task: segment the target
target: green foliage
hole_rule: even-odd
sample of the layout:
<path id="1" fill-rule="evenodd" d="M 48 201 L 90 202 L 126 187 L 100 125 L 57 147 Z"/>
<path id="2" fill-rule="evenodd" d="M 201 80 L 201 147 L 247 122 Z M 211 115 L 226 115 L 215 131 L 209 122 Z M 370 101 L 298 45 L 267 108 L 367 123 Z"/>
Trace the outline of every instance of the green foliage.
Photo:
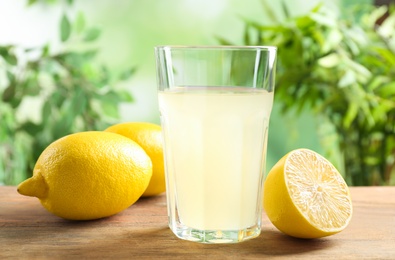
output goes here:
<path id="1" fill-rule="evenodd" d="M 0 184 L 16 184 L 30 176 L 36 160 L 43 150 L 53 141 L 65 135 L 76 132 L 91 130 L 102 130 L 119 120 L 118 104 L 122 102 L 131 102 L 132 98 L 128 91 L 117 86 L 117 82 L 128 79 L 133 73 L 135 69 L 129 69 L 118 77 L 114 77 L 105 66 L 101 66 L 96 60 L 98 50 L 92 48 L 90 44 L 100 36 L 100 30 L 96 28 L 85 28 L 86 24 L 83 14 L 79 13 L 73 23 L 65 13 L 60 20 L 60 37 L 64 45 L 64 50 L 59 52 L 53 52 L 49 45 L 31 49 L 24 49 L 14 45 L 0 46 L 0 87 L 2 91 L 0 103 Z M 77 51 L 66 47 L 71 41 L 80 45 Z M 39 111 L 37 119 L 26 116 Z M 31 100 L 35 100 L 32 107 L 28 107 Z M 30 5 L 37 1 L 29 1 Z"/>
<path id="2" fill-rule="evenodd" d="M 340 169 L 344 169 L 347 182 L 351 185 L 383 185 L 395 184 L 395 16 L 393 12 L 380 26 L 376 22 L 387 10 L 386 6 L 378 8 L 370 6 L 352 10 L 353 14 L 347 15 L 348 19 L 341 17 L 334 11 L 319 5 L 305 15 L 297 17 L 289 17 L 287 9 L 284 4 L 284 22 L 273 17 L 274 25 L 264 25 L 246 20 L 246 31 L 243 42 L 248 45 L 278 45 L 278 62 L 276 84 L 276 102 L 280 103 L 284 113 L 292 109 L 299 111 L 311 108 L 323 121 L 322 129 L 330 123 L 337 134 L 338 146 L 343 156 L 344 166 L 338 165 Z M 333 154 L 333 136 L 326 130 L 318 130 L 327 134 L 322 139 L 328 154 Z M 273 16 L 273 12 L 266 5 L 268 16 Z M 325 138 L 332 138 L 329 142 Z"/>

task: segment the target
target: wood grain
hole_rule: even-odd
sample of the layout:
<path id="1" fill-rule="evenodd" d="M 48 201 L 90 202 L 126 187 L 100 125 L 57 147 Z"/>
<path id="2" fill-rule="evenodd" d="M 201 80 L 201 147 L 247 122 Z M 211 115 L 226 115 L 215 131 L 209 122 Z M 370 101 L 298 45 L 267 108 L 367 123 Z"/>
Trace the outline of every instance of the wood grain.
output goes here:
<path id="1" fill-rule="evenodd" d="M 263 216 L 262 234 L 257 238 L 238 244 L 206 245 L 181 240 L 175 237 L 167 226 L 165 195 L 140 200 L 128 209 L 112 217 L 100 220 L 79 222 L 63 220 L 47 212 L 36 198 L 21 196 L 16 191 L 16 187 L 4 187 L 0 188 L 0 259 L 88 259 L 92 258 L 107 259 L 200 259 L 259 259 L 267 257 L 281 259 L 395 259 L 395 187 L 351 187 L 354 211 L 350 225 L 342 232 L 330 237 L 313 240 L 295 239 L 284 235 L 275 229 L 264 214 Z"/>

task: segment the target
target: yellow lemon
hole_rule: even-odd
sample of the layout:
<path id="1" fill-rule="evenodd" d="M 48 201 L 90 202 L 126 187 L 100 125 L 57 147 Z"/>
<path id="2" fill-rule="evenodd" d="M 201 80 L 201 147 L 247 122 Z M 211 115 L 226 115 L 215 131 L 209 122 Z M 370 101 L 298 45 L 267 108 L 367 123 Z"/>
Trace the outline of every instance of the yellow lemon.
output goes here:
<path id="1" fill-rule="evenodd" d="M 122 135 L 131 139 L 140 145 L 144 149 L 151 159 L 153 167 L 153 172 L 152 177 L 148 186 L 146 190 L 142 196 L 153 196 L 162 193 L 166 190 L 164 167 L 163 145 L 161 131 L 161 127 L 155 124 L 144 122 L 128 122 L 114 125 L 106 129 L 105 131 L 116 133 Z"/>
<path id="2" fill-rule="evenodd" d="M 322 156 L 313 151 L 306 149 L 297 149 L 287 154 L 270 170 L 264 184 L 264 208 L 270 220 L 280 231 L 291 236 L 301 238 L 317 238 L 331 235 L 342 231 L 348 224 L 352 216 L 352 203 L 348 187 L 343 178 L 332 164 Z"/>
<path id="3" fill-rule="evenodd" d="M 42 152 L 35 165 L 32 177 L 19 184 L 18 192 L 23 195 L 38 197 L 45 208 L 50 212 L 62 218 L 74 220 L 86 220 L 102 218 L 113 215 L 127 208 L 138 200 L 147 187 L 152 174 L 152 164 L 150 159 L 143 149 L 136 143 L 129 139 L 113 133 L 91 131 L 72 134 L 59 139 L 51 144 Z"/>

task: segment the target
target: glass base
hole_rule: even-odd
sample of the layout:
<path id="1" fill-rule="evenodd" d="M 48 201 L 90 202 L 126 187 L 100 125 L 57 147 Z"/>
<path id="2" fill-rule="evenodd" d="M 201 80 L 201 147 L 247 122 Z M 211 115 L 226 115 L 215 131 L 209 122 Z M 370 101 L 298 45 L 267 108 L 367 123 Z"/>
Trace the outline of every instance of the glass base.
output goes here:
<path id="1" fill-rule="evenodd" d="M 261 230 L 260 226 L 255 226 L 248 228 L 240 230 L 201 230 L 185 227 L 180 228 L 180 227 L 174 229 L 170 226 L 174 234 L 179 238 L 185 240 L 201 243 L 211 244 L 228 243 L 237 243 L 254 238 L 260 235 Z"/>

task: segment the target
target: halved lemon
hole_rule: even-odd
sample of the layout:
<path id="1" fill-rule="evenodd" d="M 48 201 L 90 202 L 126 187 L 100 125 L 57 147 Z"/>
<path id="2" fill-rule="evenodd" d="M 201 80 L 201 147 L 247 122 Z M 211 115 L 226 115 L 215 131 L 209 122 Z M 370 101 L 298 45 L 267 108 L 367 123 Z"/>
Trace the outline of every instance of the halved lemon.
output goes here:
<path id="1" fill-rule="evenodd" d="M 297 149 L 289 153 L 279 160 L 276 165 L 272 168 L 268 174 L 264 184 L 264 208 L 270 220 L 274 226 L 284 233 L 291 236 L 301 238 L 317 238 L 332 235 L 344 230 L 350 221 L 352 214 L 352 203 L 350 193 L 347 185 L 343 178 L 334 166 L 326 159 L 317 153 L 307 149 Z"/>

